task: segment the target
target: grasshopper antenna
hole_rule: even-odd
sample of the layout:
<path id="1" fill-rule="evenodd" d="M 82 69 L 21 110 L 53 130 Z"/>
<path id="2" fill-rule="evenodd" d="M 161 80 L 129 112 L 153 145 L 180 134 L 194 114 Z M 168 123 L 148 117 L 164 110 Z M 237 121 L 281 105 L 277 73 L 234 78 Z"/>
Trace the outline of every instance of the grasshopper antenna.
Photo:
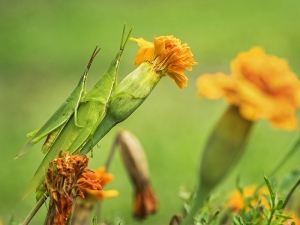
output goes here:
<path id="1" fill-rule="evenodd" d="M 126 44 L 133 29 L 133 27 L 131 28 L 125 40 L 124 45 L 123 43 L 125 31 L 126 23 L 125 23 L 123 27 L 122 38 L 121 39 L 120 50 L 124 50 Z"/>
<path id="2" fill-rule="evenodd" d="M 87 66 L 87 70 L 89 70 L 92 64 L 94 59 L 98 53 L 98 52 L 102 49 L 98 47 L 98 46 L 97 44 L 91 56 Z"/>
<path id="3" fill-rule="evenodd" d="M 124 23 L 122 34 L 120 46 L 120 50 L 124 50 L 122 45 L 123 43 L 124 36 L 126 27 L 126 23 Z"/>

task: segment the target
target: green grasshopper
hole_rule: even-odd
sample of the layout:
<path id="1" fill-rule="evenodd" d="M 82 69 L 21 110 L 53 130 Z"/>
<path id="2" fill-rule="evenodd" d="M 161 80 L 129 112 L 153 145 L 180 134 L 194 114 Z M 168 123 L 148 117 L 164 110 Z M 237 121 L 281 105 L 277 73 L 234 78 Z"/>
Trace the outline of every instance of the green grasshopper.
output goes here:
<path id="1" fill-rule="evenodd" d="M 71 94 L 66 100 L 56 111 L 50 118 L 41 128 L 34 131 L 27 135 L 32 137 L 27 143 L 18 153 L 15 158 L 15 159 L 25 154 L 34 144 L 38 142 L 43 138 L 55 131 L 55 135 L 52 135 L 52 139 L 55 140 L 55 136 L 57 137 L 65 125 L 73 114 L 74 112 L 74 117 L 75 123 L 78 127 L 77 115 L 78 107 L 80 102 L 82 98 L 86 92 L 86 83 L 88 72 L 95 57 L 100 50 L 97 45 L 96 47 L 78 84 Z"/>
<path id="2" fill-rule="evenodd" d="M 72 154 L 78 153 L 87 142 L 91 142 L 90 148 L 92 148 L 94 144 L 93 139 L 94 134 L 97 128 L 106 114 L 109 101 L 112 93 L 117 84 L 117 78 L 118 70 L 122 54 L 132 29 L 129 32 L 123 45 L 123 40 L 125 31 L 125 27 L 124 25 L 120 48 L 114 60 L 112 61 L 110 66 L 93 88 L 81 99 L 77 112 L 77 125 L 75 121 L 75 112 L 54 140 L 49 133 L 48 139 L 50 142 L 51 147 L 31 180 L 24 193 L 23 198 L 27 197 L 27 196 L 43 182 L 45 169 L 51 161 L 57 157 L 60 150 L 64 152 L 68 151 Z M 46 140 L 45 144 L 49 144 Z"/>

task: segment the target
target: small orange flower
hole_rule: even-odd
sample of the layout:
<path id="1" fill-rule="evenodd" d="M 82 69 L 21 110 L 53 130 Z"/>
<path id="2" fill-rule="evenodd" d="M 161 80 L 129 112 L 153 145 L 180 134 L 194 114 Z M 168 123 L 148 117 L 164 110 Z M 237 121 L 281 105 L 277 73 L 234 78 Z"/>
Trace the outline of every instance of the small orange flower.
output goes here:
<path id="1" fill-rule="evenodd" d="M 135 39 L 135 38 L 129 39 L 136 42 L 140 48 L 137 54 L 134 64 L 138 66 L 139 65 L 144 62 L 148 62 L 152 63 L 155 69 L 156 73 L 163 76 L 167 74 L 175 82 L 181 90 L 183 86 L 187 86 L 187 78 L 184 73 L 185 69 L 191 71 L 193 66 L 198 64 L 192 57 L 193 55 L 190 50 L 187 44 L 181 44 L 180 40 L 175 38 L 172 36 L 161 36 L 159 37 L 154 37 L 154 43 L 146 41 L 142 38 Z"/>
<path id="2" fill-rule="evenodd" d="M 292 225 L 292 222 L 297 225 L 300 224 L 300 218 L 298 218 L 295 214 L 290 212 L 291 211 L 285 210 L 284 210 L 283 214 L 289 216 L 293 218 L 291 219 L 287 219 L 289 220 L 285 221 L 283 225 Z"/>
<path id="3" fill-rule="evenodd" d="M 237 190 L 233 191 L 229 196 L 229 200 L 226 205 L 226 207 L 230 209 L 232 212 L 236 213 L 243 209 L 245 207 L 244 198 L 254 197 L 254 192 L 256 188 L 257 187 L 253 185 L 251 186 L 245 187 L 243 191 L 243 195 Z M 267 194 L 269 193 L 267 188 L 266 187 L 262 187 L 264 188 L 259 189 L 258 193 L 260 197 L 258 198 L 260 199 L 255 199 L 251 201 L 251 207 L 255 206 L 260 200 L 261 202 L 261 204 L 265 206 L 268 210 L 270 207 L 267 199 L 263 197 L 263 194 Z M 247 208 L 248 211 L 251 208 Z"/>
<path id="4" fill-rule="evenodd" d="M 84 192 L 84 195 L 87 195 L 95 199 L 105 200 L 104 199 L 104 198 L 109 197 L 114 197 L 118 195 L 118 191 L 114 190 L 103 191 L 103 190 L 92 189 L 88 187 L 82 187 L 84 186 L 80 187 L 80 190 Z M 113 180 L 113 176 L 112 174 L 108 174 L 106 173 L 106 169 L 105 167 L 101 167 L 94 171 L 93 176 L 94 176 L 93 179 L 98 180 L 100 180 L 100 183 L 102 187 L 106 185 L 108 183 Z"/>
<path id="5" fill-rule="evenodd" d="M 254 190 L 255 192 L 257 186 L 254 185 L 246 187 L 243 190 L 243 195 L 238 191 L 236 190 L 229 194 L 229 201 L 227 202 L 226 207 L 230 209 L 233 213 L 237 213 L 245 207 L 244 198 L 256 197 L 254 195 Z M 257 193 L 255 193 L 259 196 L 251 201 L 249 206 L 247 206 L 246 210 L 249 211 L 251 206 L 251 208 L 258 204 L 259 201 L 261 205 L 263 205 L 266 209 L 270 209 L 270 206 L 267 199 L 263 196 L 269 194 L 267 187 L 263 187 L 259 189 Z M 289 219 L 284 222 L 284 225 L 291 225 L 293 221 L 296 224 L 300 224 L 300 219 L 291 212 L 285 209 L 282 214 L 292 217 L 292 219 Z"/>
<path id="6" fill-rule="evenodd" d="M 297 125 L 297 120 L 295 114 L 296 108 L 300 107 L 300 82 L 295 75 L 289 68 L 287 62 L 274 56 L 266 55 L 261 48 L 256 47 L 247 52 L 240 53 L 236 59 L 231 62 L 231 75 L 226 75 L 222 73 L 218 73 L 214 75 L 208 74 L 204 74 L 198 78 L 197 84 L 200 96 L 204 96 L 213 99 L 224 97 L 226 101 L 231 104 L 239 106 L 241 115 L 246 119 L 253 121 L 262 118 L 268 119 L 276 128 L 295 129 Z"/>

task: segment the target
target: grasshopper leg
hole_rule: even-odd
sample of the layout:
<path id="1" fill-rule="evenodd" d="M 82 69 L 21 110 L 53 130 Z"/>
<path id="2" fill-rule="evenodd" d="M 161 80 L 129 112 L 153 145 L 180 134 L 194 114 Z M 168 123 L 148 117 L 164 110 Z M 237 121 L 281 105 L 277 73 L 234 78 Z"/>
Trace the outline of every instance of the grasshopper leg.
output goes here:
<path id="1" fill-rule="evenodd" d="M 117 93 L 117 94 L 112 96 L 111 99 L 114 99 L 123 95 L 128 95 L 132 97 L 134 99 L 143 99 L 147 97 L 145 96 L 136 96 L 130 93 L 126 92 L 121 92 Z"/>

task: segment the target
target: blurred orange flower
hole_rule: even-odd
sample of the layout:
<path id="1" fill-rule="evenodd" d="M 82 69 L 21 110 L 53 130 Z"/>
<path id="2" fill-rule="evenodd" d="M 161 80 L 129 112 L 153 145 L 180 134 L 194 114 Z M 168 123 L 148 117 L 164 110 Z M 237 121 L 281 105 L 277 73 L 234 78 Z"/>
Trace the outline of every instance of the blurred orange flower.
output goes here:
<path id="1" fill-rule="evenodd" d="M 292 217 L 292 219 L 287 219 L 289 220 L 285 221 L 283 225 L 292 225 L 292 222 L 297 225 L 300 224 L 300 218 L 299 218 L 293 213 L 287 210 L 284 210 L 284 215 L 286 215 Z"/>
<path id="2" fill-rule="evenodd" d="M 256 188 L 256 186 L 252 185 L 254 186 L 249 186 L 244 188 L 243 191 L 243 195 L 237 190 L 234 191 L 230 193 L 229 197 L 229 201 L 227 202 L 226 207 L 230 209 L 231 211 L 236 213 L 243 209 L 245 206 L 244 198 L 254 197 L 254 192 Z M 259 190 L 257 194 L 259 194 L 259 198 L 257 199 L 253 199 L 250 204 L 251 204 L 252 207 L 256 205 L 260 200 L 261 202 L 261 204 L 265 206 L 267 209 L 271 209 L 270 208 L 268 201 L 262 194 L 267 194 L 269 193 L 267 188 L 265 187 L 264 187 L 260 189 Z M 250 208 L 247 208 L 247 210 L 250 210 Z"/>
<path id="3" fill-rule="evenodd" d="M 255 47 L 248 52 L 244 52 L 239 54 L 236 59 L 231 62 L 231 75 L 226 75 L 222 73 L 213 74 L 205 74 L 199 77 L 197 81 L 198 92 L 200 96 L 204 96 L 208 98 L 215 99 L 222 97 L 231 104 L 239 106 L 241 115 L 246 119 L 253 121 L 262 118 L 268 119 L 274 127 L 288 129 L 295 129 L 297 125 L 297 120 L 295 114 L 296 108 L 300 107 L 300 82 L 297 77 L 289 68 L 288 64 L 284 59 L 280 59 L 274 56 L 266 55 L 261 48 Z"/>
<path id="4" fill-rule="evenodd" d="M 226 207 L 230 209 L 233 213 L 237 213 L 242 210 L 245 206 L 245 201 L 244 203 L 245 198 L 249 198 L 253 197 L 255 198 L 251 201 L 249 206 L 247 206 L 246 210 L 247 212 L 253 207 L 259 203 L 265 207 L 266 209 L 270 209 L 270 206 L 267 199 L 263 196 L 265 195 L 269 195 L 269 191 L 268 191 L 267 187 L 264 187 L 260 188 L 255 194 L 256 186 L 254 185 L 246 187 L 243 190 L 243 194 L 242 194 L 237 190 L 234 191 L 230 193 L 229 197 L 229 201 L 227 202 Z M 282 214 L 292 217 L 292 219 L 289 219 L 285 221 L 283 225 L 292 225 L 292 221 L 296 224 L 300 224 L 300 219 L 291 212 L 285 209 Z M 257 197 L 254 197 L 256 193 Z"/>
<path id="5" fill-rule="evenodd" d="M 156 73 L 162 76 L 167 74 L 175 82 L 181 90 L 183 86 L 187 86 L 187 78 L 184 73 L 185 69 L 191 71 L 193 66 L 198 64 L 192 57 L 193 55 L 190 50 L 187 44 L 181 44 L 180 40 L 175 38 L 172 36 L 161 36 L 159 37 L 154 37 L 154 43 L 146 41 L 142 38 L 135 39 L 135 38 L 129 39 L 136 42 L 140 48 L 136 56 L 136 59 L 134 63 L 137 66 L 144 62 L 148 62 L 152 63 L 155 69 Z"/>
<path id="6" fill-rule="evenodd" d="M 80 190 L 83 191 L 83 192 L 85 196 L 88 195 L 88 196 L 93 198 L 96 199 L 104 200 L 104 198 L 109 197 L 114 197 L 118 195 L 118 191 L 114 190 L 111 190 L 105 191 L 101 189 L 102 190 L 91 189 L 87 187 L 80 187 Z M 105 167 L 101 167 L 94 171 L 93 175 L 94 176 L 90 178 L 93 180 L 100 180 L 100 185 L 101 183 L 102 188 L 108 183 L 113 180 L 113 176 L 112 174 L 108 174 L 106 173 L 106 169 Z"/>

